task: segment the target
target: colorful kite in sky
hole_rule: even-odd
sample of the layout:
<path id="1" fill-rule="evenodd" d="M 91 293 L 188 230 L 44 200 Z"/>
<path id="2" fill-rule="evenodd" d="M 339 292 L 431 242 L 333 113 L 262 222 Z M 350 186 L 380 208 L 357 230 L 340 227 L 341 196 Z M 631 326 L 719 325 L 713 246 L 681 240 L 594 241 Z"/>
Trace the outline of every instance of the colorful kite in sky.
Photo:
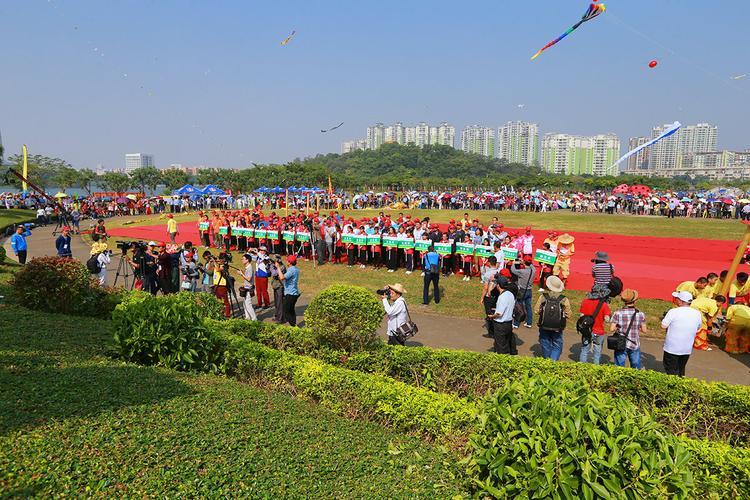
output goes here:
<path id="1" fill-rule="evenodd" d="M 282 46 L 286 46 L 294 37 L 296 33 L 297 32 L 293 30 L 289 35 L 288 37 L 284 39 L 281 43 Z"/>
<path id="2" fill-rule="evenodd" d="M 680 122 L 676 121 L 663 132 L 662 134 L 648 142 L 632 150 L 627 153 L 614 163 L 613 168 L 617 166 L 621 163 L 626 160 L 630 157 L 638 153 L 647 147 L 651 146 L 657 142 L 676 133 L 682 126 Z"/>
<path id="3" fill-rule="evenodd" d="M 596 17 L 606 11 L 606 8 L 604 4 L 592 3 L 580 21 L 570 28 L 563 34 L 559 37 L 546 45 L 530 58 L 534 60 L 546 50 L 556 44 L 575 30 L 584 23 Z"/>
<path id="4" fill-rule="evenodd" d="M 747 77 L 747 74 L 743 74 L 741 75 L 733 76 L 732 79 L 735 80 L 739 80 L 743 79 Z"/>
<path id="5" fill-rule="evenodd" d="M 324 133 L 332 131 L 337 129 L 343 125 L 345 123 L 343 122 L 342 122 L 337 125 L 331 128 L 325 130 L 321 129 L 321 132 Z"/>

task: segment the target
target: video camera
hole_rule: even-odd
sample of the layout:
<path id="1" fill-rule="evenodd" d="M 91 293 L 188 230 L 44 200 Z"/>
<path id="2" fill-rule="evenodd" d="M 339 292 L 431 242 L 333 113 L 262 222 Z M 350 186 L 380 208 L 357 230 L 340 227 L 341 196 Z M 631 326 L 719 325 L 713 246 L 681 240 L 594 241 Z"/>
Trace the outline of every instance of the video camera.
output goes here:
<path id="1" fill-rule="evenodd" d="M 387 284 L 383 289 L 380 289 L 376 290 L 376 294 L 382 296 L 383 296 L 389 293 L 390 292 L 390 288 Z"/>

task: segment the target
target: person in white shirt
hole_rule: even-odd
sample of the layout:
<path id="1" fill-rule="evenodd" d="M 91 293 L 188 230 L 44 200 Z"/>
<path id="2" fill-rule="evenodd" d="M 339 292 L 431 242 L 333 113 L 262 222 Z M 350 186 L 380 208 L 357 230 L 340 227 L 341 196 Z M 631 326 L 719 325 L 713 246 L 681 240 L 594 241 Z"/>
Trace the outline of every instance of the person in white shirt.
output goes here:
<path id="1" fill-rule="evenodd" d="M 667 312 L 661 323 L 662 328 L 666 330 L 663 362 L 665 373 L 685 377 L 685 368 L 693 348 L 693 344 L 697 333 L 702 325 L 702 317 L 700 311 L 689 306 L 693 299 L 691 292 L 683 291 L 672 293 L 677 307 Z"/>
<path id="2" fill-rule="evenodd" d="M 517 355 L 516 339 L 512 327 L 514 306 L 516 301 L 517 286 L 512 283 L 505 276 L 496 275 L 495 282 L 500 291 L 495 308 L 495 312 L 487 317 L 489 319 L 493 321 L 494 351 L 499 354 L 504 354 Z"/>
<path id="3" fill-rule="evenodd" d="M 403 296 L 406 292 L 403 286 L 399 283 L 387 286 L 382 300 L 384 309 L 388 319 L 387 327 L 388 345 L 405 345 L 395 334 L 395 331 L 402 325 L 408 322 L 409 318 L 406 303 Z"/>
<path id="4" fill-rule="evenodd" d="M 107 247 L 107 243 L 95 243 L 92 247 L 92 253 L 98 253 L 97 260 L 100 270 L 97 275 L 98 283 L 103 286 L 106 285 L 107 265 L 111 263 L 110 252 Z"/>

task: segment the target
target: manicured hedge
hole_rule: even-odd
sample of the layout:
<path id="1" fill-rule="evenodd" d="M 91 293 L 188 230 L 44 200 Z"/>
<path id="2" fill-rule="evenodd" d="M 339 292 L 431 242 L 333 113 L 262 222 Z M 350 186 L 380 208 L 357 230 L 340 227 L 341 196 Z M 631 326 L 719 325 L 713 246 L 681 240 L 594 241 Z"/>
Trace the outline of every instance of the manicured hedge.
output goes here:
<path id="1" fill-rule="evenodd" d="M 518 357 L 443 349 L 390 346 L 380 343 L 371 350 L 350 355 L 318 345 L 312 331 L 302 328 L 282 327 L 267 323 L 234 320 L 226 322 L 213 322 L 208 328 L 233 333 L 278 349 L 314 357 L 357 371 L 385 375 L 418 387 L 422 387 L 471 399 L 480 397 L 503 386 L 509 381 L 536 374 L 573 381 L 582 380 L 592 388 L 629 401 L 664 424 L 676 434 L 723 441 L 742 446 L 750 445 L 750 388 L 719 383 L 710 383 L 688 378 L 679 378 L 652 371 L 577 363 L 561 363 L 538 358 Z"/>
<path id="2" fill-rule="evenodd" d="M 419 388 L 378 375 L 367 374 L 333 366 L 318 360 L 273 349 L 239 336 L 227 334 L 220 334 L 224 344 L 223 371 L 242 379 L 251 379 L 256 383 L 261 381 L 286 388 L 296 394 L 310 398 L 337 413 L 352 417 L 362 418 L 386 424 L 403 430 L 416 432 L 433 437 L 465 436 L 474 425 L 476 408 L 474 404 L 456 396 L 436 393 L 426 389 Z"/>

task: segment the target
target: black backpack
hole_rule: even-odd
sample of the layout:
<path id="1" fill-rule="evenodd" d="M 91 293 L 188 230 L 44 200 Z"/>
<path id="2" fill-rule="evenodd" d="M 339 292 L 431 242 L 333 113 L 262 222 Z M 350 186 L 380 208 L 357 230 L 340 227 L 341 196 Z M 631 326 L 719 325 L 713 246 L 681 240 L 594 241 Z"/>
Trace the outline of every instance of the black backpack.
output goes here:
<path id="1" fill-rule="evenodd" d="M 584 315 L 579 318 L 576 324 L 576 328 L 578 332 L 582 337 L 582 341 L 586 343 L 591 341 L 593 333 L 593 327 L 596 317 L 599 313 L 605 302 L 605 301 L 600 299 L 594 311 L 593 315 Z"/>
<path id="2" fill-rule="evenodd" d="M 86 263 L 87 268 L 91 274 L 97 274 L 101 272 L 101 266 L 98 260 L 99 253 L 90 256 Z"/>
<path id="3" fill-rule="evenodd" d="M 566 321 L 562 309 L 562 302 L 565 297 L 561 295 L 557 297 L 545 297 L 538 323 L 539 327 L 546 330 L 561 332 L 565 329 Z"/>

